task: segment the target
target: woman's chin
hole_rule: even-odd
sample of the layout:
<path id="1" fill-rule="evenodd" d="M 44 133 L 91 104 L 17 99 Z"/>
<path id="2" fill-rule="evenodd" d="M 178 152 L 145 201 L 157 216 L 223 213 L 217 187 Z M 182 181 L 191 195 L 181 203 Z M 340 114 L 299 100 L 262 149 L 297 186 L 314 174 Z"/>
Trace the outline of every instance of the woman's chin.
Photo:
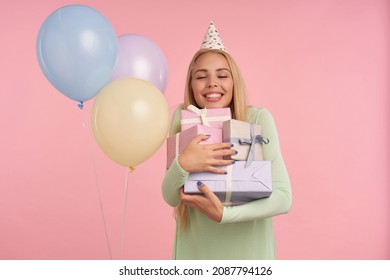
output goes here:
<path id="1" fill-rule="evenodd" d="M 218 99 L 220 100 L 214 100 L 206 101 L 204 104 L 203 108 L 220 108 L 229 107 L 229 104 L 224 104 L 226 103 L 222 101 L 224 100 Z"/>

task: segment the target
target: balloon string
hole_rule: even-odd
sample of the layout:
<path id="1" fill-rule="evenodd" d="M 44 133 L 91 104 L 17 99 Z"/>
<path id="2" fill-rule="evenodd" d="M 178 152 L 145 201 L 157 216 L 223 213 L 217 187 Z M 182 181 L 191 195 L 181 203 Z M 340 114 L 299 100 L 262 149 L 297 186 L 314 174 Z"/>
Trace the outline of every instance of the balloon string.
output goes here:
<path id="1" fill-rule="evenodd" d="M 106 243 L 109 253 L 110 260 L 112 260 L 112 256 L 110 243 L 109 241 L 107 227 L 105 219 L 103 203 L 102 202 L 101 192 L 100 191 L 98 178 L 96 168 L 95 160 L 93 160 L 93 164 L 95 177 L 96 183 L 96 189 L 98 194 L 100 210 L 103 224 L 104 228 Z"/>
<path id="2" fill-rule="evenodd" d="M 86 115 L 85 110 L 82 110 L 82 127 L 85 128 L 86 126 Z"/>
<path id="3" fill-rule="evenodd" d="M 121 255 L 123 259 L 124 257 L 124 250 L 125 232 L 126 218 L 127 206 L 128 188 L 128 181 L 129 173 L 127 168 L 125 168 L 125 188 L 124 193 L 125 191 L 124 198 L 124 202 L 122 218 L 122 222 L 121 239 Z"/>
<path id="4" fill-rule="evenodd" d="M 92 155 L 93 168 L 94 172 L 95 180 L 96 184 L 96 188 L 98 196 L 99 202 L 100 211 L 104 228 L 106 243 L 108 249 L 109 255 L 110 260 L 112 260 L 112 256 L 110 243 L 109 241 L 107 227 L 104 213 L 104 209 L 103 205 L 102 198 L 99 186 L 99 182 L 98 178 L 96 165 L 95 158 L 93 151 L 91 151 Z M 82 126 L 84 130 L 86 126 L 85 116 L 85 112 L 86 111 L 82 110 L 82 118 L 83 116 L 82 122 Z"/>

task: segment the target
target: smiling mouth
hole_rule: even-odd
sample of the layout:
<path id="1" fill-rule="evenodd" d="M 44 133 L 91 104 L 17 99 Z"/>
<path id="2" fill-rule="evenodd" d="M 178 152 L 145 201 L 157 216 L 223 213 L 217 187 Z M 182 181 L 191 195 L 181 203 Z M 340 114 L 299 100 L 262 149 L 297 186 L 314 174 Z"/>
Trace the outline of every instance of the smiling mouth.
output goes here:
<path id="1" fill-rule="evenodd" d="M 210 94 L 206 94 L 204 95 L 206 99 L 214 99 L 221 98 L 222 96 L 222 94 L 220 93 L 208 93 Z"/>

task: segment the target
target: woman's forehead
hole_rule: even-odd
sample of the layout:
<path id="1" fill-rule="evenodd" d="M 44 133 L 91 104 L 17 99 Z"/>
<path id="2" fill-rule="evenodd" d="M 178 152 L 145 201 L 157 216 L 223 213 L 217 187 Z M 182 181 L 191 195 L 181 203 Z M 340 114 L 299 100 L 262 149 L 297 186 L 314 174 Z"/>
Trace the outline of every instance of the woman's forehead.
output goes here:
<path id="1" fill-rule="evenodd" d="M 219 71 L 226 70 L 230 71 L 230 68 L 228 63 L 226 59 L 223 55 L 216 53 L 207 53 L 200 56 L 196 59 L 192 68 L 193 69 L 193 73 L 197 71 Z"/>

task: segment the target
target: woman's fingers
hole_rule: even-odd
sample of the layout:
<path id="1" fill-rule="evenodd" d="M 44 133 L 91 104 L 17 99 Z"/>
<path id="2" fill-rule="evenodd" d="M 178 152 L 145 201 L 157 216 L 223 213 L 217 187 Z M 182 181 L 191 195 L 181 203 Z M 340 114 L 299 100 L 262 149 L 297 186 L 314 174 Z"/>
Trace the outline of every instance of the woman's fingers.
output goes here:
<path id="1" fill-rule="evenodd" d="M 236 150 L 235 150 L 231 148 L 235 145 L 227 142 L 221 142 L 223 143 L 206 144 L 202 144 L 202 148 L 214 151 L 216 156 L 222 156 L 233 155 L 237 153 Z M 196 145 L 203 141 L 208 139 L 210 137 L 209 135 L 199 134 L 189 143 L 189 146 Z"/>
<path id="2" fill-rule="evenodd" d="M 227 174 L 226 171 L 226 170 L 218 168 L 214 166 L 210 166 L 208 170 L 207 171 L 218 174 Z"/>
<path id="3" fill-rule="evenodd" d="M 193 144 L 199 144 L 201 141 L 206 140 L 210 137 L 210 135 L 200 134 L 196 136 L 191 142 Z"/>
<path id="4" fill-rule="evenodd" d="M 234 144 L 227 142 L 223 142 L 221 143 L 207 144 L 208 148 L 210 148 L 212 150 L 229 149 L 231 149 L 234 145 Z"/>
<path id="5" fill-rule="evenodd" d="M 180 189 L 180 196 L 182 200 L 186 205 L 198 210 L 207 216 L 211 219 L 217 222 L 220 222 L 222 218 L 223 208 L 222 204 L 216 196 L 206 185 L 199 181 L 198 186 L 199 190 L 204 194 L 202 195 L 186 195 L 182 189 Z"/>
<path id="6" fill-rule="evenodd" d="M 218 166 L 225 166 L 234 163 L 234 161 L 228 158 L 233 155 L 237 153 L 232 147 L 232 143 L 201 144 L 200 142 L 204 140 L 208 139 L 209 135 L 199 134 L 190 142 L 183 152 L 179 155 L 178 160 L 181 167 L 188 172 L 195 172 L 208 171 L 220 174 L 224 174 L 224 170 L 218 168 Z"/>
<path id="7" fill-rule="evenodd" d="M 237 151 L 233 149 L 223 149 L 221 150 L 217 150 L 213 151 L 213 157 L 218 157 L 231 156 L 237 154 Z"/>

